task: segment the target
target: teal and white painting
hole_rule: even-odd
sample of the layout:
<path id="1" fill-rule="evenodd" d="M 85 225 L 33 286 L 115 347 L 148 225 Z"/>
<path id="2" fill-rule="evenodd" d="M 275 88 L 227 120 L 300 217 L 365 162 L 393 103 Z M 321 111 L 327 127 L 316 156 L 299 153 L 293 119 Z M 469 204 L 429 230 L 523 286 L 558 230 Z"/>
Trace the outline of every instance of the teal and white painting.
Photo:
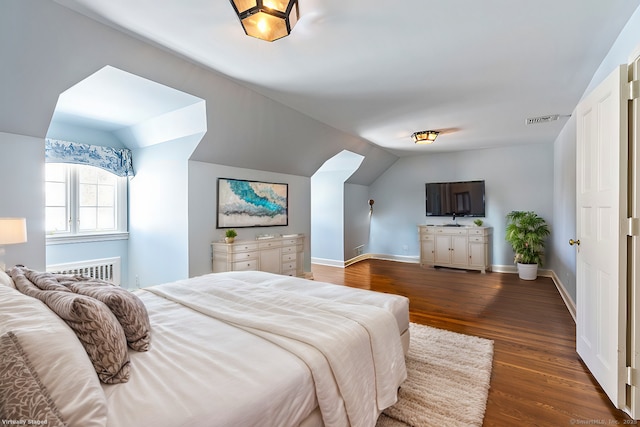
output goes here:
<path id="1" fill-rule="evenodd" d="M 276 226 L 288 226 L 288 184 L 219 178 L 217 195 L 218 199 L 217 228 L 230 228 Z"/>

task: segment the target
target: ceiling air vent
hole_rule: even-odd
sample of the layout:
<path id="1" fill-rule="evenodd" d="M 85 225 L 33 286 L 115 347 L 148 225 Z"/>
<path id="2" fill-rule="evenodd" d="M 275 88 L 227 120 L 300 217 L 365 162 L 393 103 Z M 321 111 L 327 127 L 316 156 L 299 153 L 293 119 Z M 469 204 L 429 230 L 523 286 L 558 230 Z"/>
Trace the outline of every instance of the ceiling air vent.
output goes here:
<path id="1" fill-rule="evenodd" d="M 544 123 L 558 120 L 560 116 L 556 114 L 557 115 L 549 115 L 537 117 L 529 118 L 526 119 L 526 123 L 527 125 Z"/>

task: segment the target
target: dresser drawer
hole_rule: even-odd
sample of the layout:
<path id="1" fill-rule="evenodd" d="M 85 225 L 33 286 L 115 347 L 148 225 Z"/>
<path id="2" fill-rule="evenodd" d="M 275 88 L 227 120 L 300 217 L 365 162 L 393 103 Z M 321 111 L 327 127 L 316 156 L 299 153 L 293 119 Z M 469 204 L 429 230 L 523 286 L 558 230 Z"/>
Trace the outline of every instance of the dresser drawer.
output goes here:
<path id="1" fill-rule="evenodd" d="M 466 228 L 458 227 L 439 227 L 435 229 L 436 234 L 457 235 L 464 235 L 468 234 Z"/>
<path id="2" fill-rule="evenodd" d="M 233 271 L 257 270 L 257 259 L 252 259 L 254 260 L 250 260 L 238 262 L 234 262 L 233 265 Z"/>
<path id="3" fill-rule="evenodd" d="M 243 243 L 239 244 L 234 244 L 233 247 L 233 252 L 254 251 L 258 249 L 258 244 L 256 243 Z"/>
<path id="4" fill-rule="evenodd" d="M 257 252 L 237 252 L 239 253 L 234 253 L 232 256 L 232 261 L 235 262 L 247 260 L 253 260 L 257 259 Z"/>
<path id="5" fill-rule="evenodd" d="M 282 248 L 282 253 L 284 254 L 295 253 L 296 251 L 296 246 L 286 246 Z"/>
<path id="6" fill-rule="evenodd" d="M 284 263 L 289 262 L 296 261 L 297 257 L 297 255 L 294 251 L 294 253 L 284 254 L 282 254 L 282 262 Z"/>
<path id="7" fill-rule="evenodd" d="M 282 240 L 282 245 L 285 246 L 294 246 L 298 243 L 298 239 L 292 238 L 294 239 L 286 239 Z"/>
<path id="8" fill-rule="evenodd" d="M 421 236 L 421 240 L 424 241 L 433 241 L 434 239 L 434 235 L 426 234 L 422 234 Z"/>
<path id="9" fill-rule="evenodd" d="M 478 243 L 476 242 L 484 243 L 488 241 L 486 236 L 469 236 L 469 242 L 472 243 Z"/>
<path id="10" fill-rule="evenodd" d="M 282 269 L 284 275 L 284 272 L 292 270 L 295 272 L 296 268 L 296 263 L 295 261 L 293 262 L 282 263 Z"/>
<path id="11" fill-rule="evenodd" d="M 432 234 L 435 232 L 435 228 L 432 226 L 419 226 L 419 230 L 421 234 Z"/>
<path id="12" fill-rule="evenodd" d="M 469 231 L 469 235 L 485 235 L 485 229 L 481 228 L 470 228 Z"/>
<path id="13" fill-rule="evenodd" d="M 277 248 L 281 246 L 281 241 L 279 240 L 275 240 L 277 241 L 264 241 L 259 243 L 259 249 L 266 249 L 273 248 Z"/>

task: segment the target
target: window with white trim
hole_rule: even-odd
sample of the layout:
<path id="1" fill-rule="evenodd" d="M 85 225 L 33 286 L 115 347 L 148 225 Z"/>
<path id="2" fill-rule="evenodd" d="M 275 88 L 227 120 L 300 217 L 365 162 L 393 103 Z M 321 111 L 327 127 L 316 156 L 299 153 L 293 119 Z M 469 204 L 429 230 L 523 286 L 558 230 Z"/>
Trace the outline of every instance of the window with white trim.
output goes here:
<path id="1" fill-rule="evenodd" d="M 47 235 L 52 237 L 93 236 L 126 232 L 127 226 L 127 179 L 93 166 L 63 163 L 46 163 L 45 181 L 46 203 L 46 229 Z"/>

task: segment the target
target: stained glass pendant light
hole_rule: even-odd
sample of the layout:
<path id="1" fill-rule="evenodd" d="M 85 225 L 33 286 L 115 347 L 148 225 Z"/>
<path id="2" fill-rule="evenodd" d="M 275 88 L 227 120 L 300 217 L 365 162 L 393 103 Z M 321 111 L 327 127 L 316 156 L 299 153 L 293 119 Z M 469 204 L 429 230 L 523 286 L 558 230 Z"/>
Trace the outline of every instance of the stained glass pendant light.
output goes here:
<path id="1" fill-rule="evenodd" d="M 421 131 L 413 133 L 412 136 L 414 143 L 419 144 L 428 144 L 433 143 L 439 134 L 439 131 L 429 130 L 427 131 Z"/>
<path id="2" fill-rule="evenodd" d="M 289 35 L 292 29 L 298 21 L 299 15 L 298 0 L 230 0 L 239 19 L 247 35 L 268 41 L 273 41 Z"/>

